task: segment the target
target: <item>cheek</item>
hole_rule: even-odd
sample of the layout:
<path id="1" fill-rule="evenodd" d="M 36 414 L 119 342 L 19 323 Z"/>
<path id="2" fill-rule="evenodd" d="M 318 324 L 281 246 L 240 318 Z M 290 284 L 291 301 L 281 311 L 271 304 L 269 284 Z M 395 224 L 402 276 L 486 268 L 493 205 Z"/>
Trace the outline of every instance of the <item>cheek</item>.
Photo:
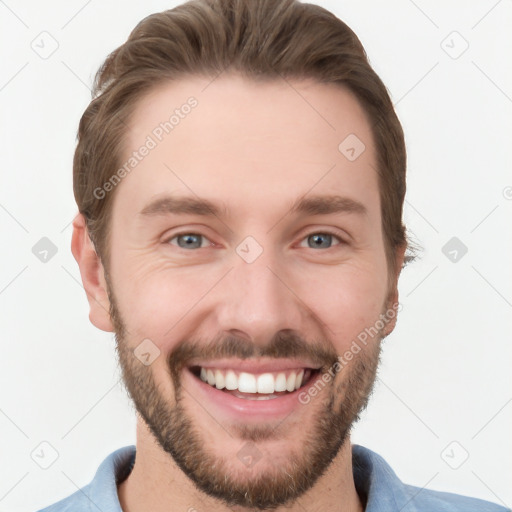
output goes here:
<path id="1" fill-rule="evenodd" d="M 226 271 L 226 267 L 211 264 L 176 267 L 169 264 L 167 260 L 138 253 L 122 260 L 116 268 L 114 287 L 119 310 L 128 328 L 131 344 L 136 344 L 148 337 L 164 353 L 171 351 L 176 341 L 190 334 L 191 320 L 195 325 L 191 329 L 199 329 L 201 325 L 194 323 L 200 313 L 203 321 L 219 305 L 208 301 L 207 295 Z M 361 332 L 375 324 L 382 310 L 387 290 L 387 272 L 384 255 L 375 254 L 369 255 L 367 250 L 363 256 L 335 265 L 305 264 L 289 269 L 286 279 L 301 300 L 296 305 L 297 309 L 305 306 L 315 313 L 316 321 L 324 326 L 323 333 L 333 344 L 338 352 L 344 351 Z"/>
<path id="2" fill-rule="evenodd" d="M 131 340 L 150 338 L 164 353 L 172 349 L 173 340 L 179 337 L 181 330 L 187 325 L 187 315 L 193 311 L 219 278 L 218 272 L 213 268 L 200 270 L 196 267 L 171 267 L 168 262 L 155 260 L 151 262 L 145 262 L 138 265 L 132 261 L 130 265 L 125 265 L 117 277 L 116 296 L 119 308 L 129 330 Z"/>
<path id="3" fill-rule="evenodd" d="M 379 267 L 370 265 L 360 266 L 346 266 L 337 270 L 330 269 L 317 274 L 315 282 L 323 285 L 310 286 L 307 294 L 309 307 L 313 310 L 325 326 L 325 335 L 329 337 L 338 352 L 345 350 L 358 335 L 375 324 L 381 314 L 387 291 L 387 284 L 385 271 L 376 273 Z"/>

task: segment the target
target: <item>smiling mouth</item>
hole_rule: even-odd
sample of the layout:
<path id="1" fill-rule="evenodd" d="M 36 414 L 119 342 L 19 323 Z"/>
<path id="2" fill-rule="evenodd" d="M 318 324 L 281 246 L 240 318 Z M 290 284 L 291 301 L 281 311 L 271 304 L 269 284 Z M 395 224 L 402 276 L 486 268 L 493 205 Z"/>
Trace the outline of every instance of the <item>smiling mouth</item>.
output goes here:
<path id="1" fill-rule="evenodd" d="M 252 373 L 223 368 L 208 368 L 197 366 L 193 366 L 188 369 L 199 380 L 218 390 L 236 397 L 248 400 L 265 400 L 274 399 L 294 393 L 303 388 L 318 375 L 320 369 L 310 368 L 300 368 L 261 373 Z"/>

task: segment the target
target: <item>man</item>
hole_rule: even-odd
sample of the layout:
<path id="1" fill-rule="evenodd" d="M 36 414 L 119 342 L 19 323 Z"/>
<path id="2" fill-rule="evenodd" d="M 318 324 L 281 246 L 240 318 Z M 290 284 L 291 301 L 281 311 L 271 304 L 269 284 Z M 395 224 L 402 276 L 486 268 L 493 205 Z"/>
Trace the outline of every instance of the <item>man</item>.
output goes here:
<path id="1" fill-rule="evenodd" d="M 320 7 L 289 0 L 194 0 L 179 7 L 144 19 L 132 32 L 127 42 L 110 55 L 96 77 L 95 97 L 81 119 L 74 163 L 74 190 L 80 213 L 75 217 L 72 245 L 90 305 L 90 320 L 97 328 L 115 333 L 124 382 L 138 412 L 137 445 L 121 448 L 104 460 L 90 485 L 44 511 L 241 511 L 245 510 L 336 511 L 499 511 L 505 509 L 485 501 L 404 485 L 380 456 L 350 442 L 350 430 L 367 403 L 376 376 L 382 339 L 394 329 L 398 307 L 397 281 L 406 258 L 407 241 L 402 218 L 406 163 L 403 133 L 384 85 L 369 65 L 359 40 L 344 23 Z"/>

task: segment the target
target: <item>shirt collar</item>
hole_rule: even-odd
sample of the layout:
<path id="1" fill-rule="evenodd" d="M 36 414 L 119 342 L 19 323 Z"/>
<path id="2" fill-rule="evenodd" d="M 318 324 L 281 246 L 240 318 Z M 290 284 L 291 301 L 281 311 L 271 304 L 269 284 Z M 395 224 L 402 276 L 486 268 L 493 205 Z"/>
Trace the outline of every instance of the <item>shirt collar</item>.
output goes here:
<path id="1" fill-rule="evenodd" d="M 357 492 L 366 502 L 365 512 L 388 512 L 392 510 L 403 512 L 417 512 L 417 508 L 414 503 L 414 497 L 407 492 L 404 485 L 389 465 L 381 456 L 365 447 L 354 444 L 352 446 L 352 457 L 354 481 Z"/>
<path id="2" fill-rule="evenodd" d="M 406 492 L 403 484 L 391 468 L 381 456 L 365 447 L 353 443 L 352 448 L 352 458 L 355 487 L 365 506 L 365 512 L 388 512 L 393 509 L 402 512 L 417 512 L 413 496 Z M 120 448 L 111 454 L 101 463 L 91 484 L 91 496 L 101 496 L 105 501 L 114 505 L 116 509 L 109 509 L 113 512 L 123 512 L 120 506 L 117 490 L 117 485 L 127 478 L 131 471 L 135 462 L 136 448 L 133 444 Z"/>
<path id="3" fill-rule="evenodd" d="M 133 467 L 135 461 L 136 449 L 135 445 L 130 445 L 118 449 L 109 455 L 100 465 L 90 485 L 91 487 L 90 495 L 94 497 L 101 497 L 102 502 L 109 504 L 109 511 L 114 512 L 123 512 L 120 505 L 117 489 L 117 485 L 127 478 Z"/>

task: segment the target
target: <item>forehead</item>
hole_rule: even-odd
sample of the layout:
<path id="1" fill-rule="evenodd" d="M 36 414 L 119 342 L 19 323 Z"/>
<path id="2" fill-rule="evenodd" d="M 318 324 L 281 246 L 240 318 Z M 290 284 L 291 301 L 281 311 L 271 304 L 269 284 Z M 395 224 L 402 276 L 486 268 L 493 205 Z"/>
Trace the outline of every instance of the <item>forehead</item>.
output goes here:
<path id="1" fill-rule="evenodd" d="M 309 191 L 317 195 L 323 192 L 355 193 L 370 205 L 378 206 L 379 201 L 374 148 L 369 122 L 363 109 L 353 94 L 345 88 L 332 84 L 322 84 L 312 80 L 297 81 L 278 79 L 261 83 L 233 74 L 216 78 L 190 77 L 160 84 L 144 96 L 135 107 L 127 129 L 122 166 L 136 153 L 138 158 L 117 190 L 125 207 L 141 211 L 149 200 L 165 192 L 219 199 L 224 205 L 229 204 L 243 213 L 254 212 L 255 203 L 261 204 L 263 210 L 274 199 L 292 203 Z"/>

